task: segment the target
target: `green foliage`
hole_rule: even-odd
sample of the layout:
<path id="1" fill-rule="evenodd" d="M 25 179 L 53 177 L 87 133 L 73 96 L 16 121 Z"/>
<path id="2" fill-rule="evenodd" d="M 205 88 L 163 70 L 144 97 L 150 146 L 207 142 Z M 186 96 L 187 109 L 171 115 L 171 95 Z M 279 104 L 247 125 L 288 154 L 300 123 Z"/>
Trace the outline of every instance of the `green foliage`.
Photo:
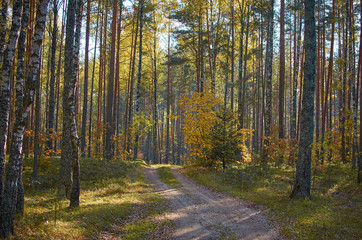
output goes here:
<path id="1" fill-rule="evenodd" d="M 238 122 L 236 116 L 232 112 L 232 111 L 226 108 L 221 108 L 216 114 L 217 119 L 214 125 L 209 134 L 210 148 L 208 153 L 210 159 L 214 159 L 215 163 L 211 162 L 215 165 L 221 162 L 224 170 L 227 164 L 230 164 L 236 160 L 235 157 L 239 149 L 238 146 L 242 144 L 238 135 L 237 126 Z"/>
<path id="2" fill-rule="evenodd" d="M 156 170 L 158 174 L 161 181 L 175 188 L 180 188 L 181 186 L 181 185 L 177 179 L 174 176 L 171 171 L 171 167 L 169 166 L 162 166 L 157 168 Z"/>

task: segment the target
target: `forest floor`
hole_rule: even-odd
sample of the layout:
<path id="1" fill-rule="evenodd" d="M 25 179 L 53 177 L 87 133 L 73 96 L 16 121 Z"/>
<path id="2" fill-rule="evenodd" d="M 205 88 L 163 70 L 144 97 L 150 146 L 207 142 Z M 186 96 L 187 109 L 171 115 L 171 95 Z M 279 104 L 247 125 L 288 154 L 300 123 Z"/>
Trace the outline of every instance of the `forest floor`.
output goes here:
<path id="1" fill-rule="evenodd" d="M 172 181 L 172 177 L 164 177 L 167 172 L 162 170 L 149 167 L 145 167 L 143 172 L 146 180 L 152 187 L 153 191 L 166 199 L 170 208 L 167 214 L 169 219 L 173 221 L 175 230 L 173 236 L 176 239 L 279 239 L 281 238 L 271 225 L 263 214 L 261 209 L 253 205 L 249 205 L 245 202 L 239 199 L 228 196 L 224 194 L 212 191 L 205 187 L 194 183 L 191 179 L 179 173 L 176 168 L 172 168 L 172 173 L 176 180 Z"/>

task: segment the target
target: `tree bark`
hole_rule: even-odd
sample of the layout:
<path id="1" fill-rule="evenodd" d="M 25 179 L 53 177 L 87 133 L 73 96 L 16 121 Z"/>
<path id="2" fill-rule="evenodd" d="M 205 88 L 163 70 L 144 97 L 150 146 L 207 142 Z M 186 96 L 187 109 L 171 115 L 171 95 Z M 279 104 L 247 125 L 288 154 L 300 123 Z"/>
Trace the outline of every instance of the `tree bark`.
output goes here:
<path id="1" fill-rule="evenodd" d="M 311 178 L 311 145 L 313 141 L 314 121 L 313 123 L 314 107 L 315 79 L 316 49 L 316 29 L 314 11 L 315 0 L 305 0 L 305 51 L 304 74 L 303 95 L 301 117 L 301 129 L 299 147 L 299 151 L 296 169 L 296 176 L 291 198 L 310 198 Z"/>
<path id="2" fill-rule="evenodd" d="M 271 134 L 272 112 L 272 72 L 273 50 L 273 27 L 274 5 L 274 0 L 270 0 L 270 7 L 269 12 L 267 17 L 268 25 L 267 37 L 266 56 L 265 64 L 266 84 L 266 91 L 265 96 L 266 94 L 265 125 L 265 136 L 270 138 Z M 269 145 L 269 141 L 267 140 L 266 139 L 265 144 L 267 146 Z M 264 148 L 264 156 L 267 157 L 265 151 L 266 151 Z"/>
<path id="3" fill-rule="evenodd" d="M 135 106 L 135 115 L 139 115 L 140 97 L 141 80 L 142 74 L 142 53 L 143 27 L 143 20 L 144 2 L 143 0 L 139 0 L 140 7 L 139 22 L 140 23 L 139 30 L 140 35 L 139 40 L 139 60 L 137 85 L 136 93 Z M 137 158 L 138 153 L 139 135 L 138 131 L 136 130 L 135 136 L 134 151 L 134 155 L 133 157 L 135 161 Z"/>
<path id="4" fill-rule="evenodd" d="M 75 28 L 77 0 L 69 0 L 68 3 L 67 13 L 66 30 L 64 61 L 64 76 L 63 99 L 63 126 L 61 160 L 60 173 L 59 194 L 64 195 L 68 198 L 70 198 L 72 182 L 72 171 L 73 149 L 77 144 L 76 136 L 73 135 L 76 127 L 75 124 L 75 101 L 76 75 L 74 71 L 75 65 L 74 51 L 75 45 L 75 34 L 74 32 Z"/>
<path id="5" fill-rule="evenodd" d="M 72 184 L 70 200 L 70 207 L 79 207 L 80 185 L 80 173 L 79 154 L 78 156 L 79 148 L 79 141 L 77 133 L 77 114 L 73 115 L 73 111 L 71 118 L 73 119 L 70 125 L 71 127 L 71 132 L 72 154 L 72 180 L 73 180 Z M 73 50 L 74 66 L 73 79 L 78 86 L 75 92 L 75 96 L 78 96 L 79 80 L 79 59 L 80 41 L 82 21 L 83 11 L 83 0 L 77 0 L 76 11 L 76 28 L 74 36 L 74 45 Z"/>
<path id="6" fill-rule="evenodd" d="M 84 74 L 84 87 L 83 85 L 84 90 L 83 94 L 84 94 L 83 106 L 82 121 L 82 126 L 81 145 L 81 157 L 85 157 L 86 153 L 86 126 L 87 122 L 88 100 L 88 86 L 89 64 L 89 45 L 90 23 L 90 7 L 91 1 L 89 0 L 87 2 L 86 24 L 86 30 L 85 49 L 85 53 Z M 91 114 L 90 117 L 91 119 Z"/>
<path id="7" fill-rule="evenodd" d="M 55 92 L 54 94 L 55 86 L 55 57 L 56 53 L 57 37 L 58 29 L 57 31 L 58 4 L 58 0 L 53 0 L 53 23 L 52 36 L 51 55 L 50 78 L 50 82 L 49 91 L 50 89 L 49 98 L 49 105 L 48 120 L 47 133 L 48 137 L 47 146 L 48 150 L 53 149 L 52 143 L 53 143 L 51 136 L 54 131 L 54 122 L 55 100 Z"/>
<path id="8" fill-rule="evenodd" d="M 113 120 L 114 108 L 113 104 L 114 98 L 114 90 L 115 68 L 115 59 L 116 47 L 117 25 L 118 2 L 119 1 L 113 1 L 113 6 L 112 27 L 111 40 L 110 63 L 110 69 L 108 82 L 107 87 L 107 105 L 106 134 L 105 151 L 105 155 L 106 159 L 110 160 L 113 156 L 113 145 L 111 141 L 111 138 L 114 133 L 114 124 Z"/>
<path id="9" fill-rule="evenodd" d="M 22 154 L 22 146 L 23 134 L 26 123 L 26 119 L 30 111 L 30 107 L 34 100 L 34 96 L 35 88 L 39 73 L 40 63 L 40 55 L 43 36 L 48 8 L 48 4 L 49 0 L 40 0 L 38 4 L 36 19 L 36 23 L 32 40 L 32 46 L 28 71 L 25 88 L 25 92 L 22 99 L 21 87 L 22 83 L 22 78 L 21 66 L 19 70 L 17 89 L 20 97 L 17 100 L 18 107 L 17 116 L 17 122 L 14 127 L 14 134 L 12 146 L 11 156 L 8 163 L 6 182 L 4 192 L 4 197 L 1 206 L 0 237 L 6 237 L 13 233 L 13 221 L 17 200 L 16 202 L 18 192 L 22 194 L 21 189 L 18 189 L 18 183 L 21 182 Z M 24 1 L 23 5 L 24 13 L 29 11 L 29 1 Z M 20 58 L 23 57 L 21 48 L 25 48 L 20 43 L 19 47 L 20 53 Z M 23 15 L 24 19 L 23 26 L 28 23 L 27 18 L 28 17 Z M 25 30 L 21 35 L 25 40 Z"/>
<path id="10" fill-rule="evenodd" d="M 280 56 L 279 61 L 280 59 L 279 78 L 279 139 L 283 139 L 285 134 L 284 133 L 284 97 L 285 67 L 285 46 L 284 25 L 284 9 L 285 7 L 284 0 L 281 0 L 280 21 Z"/>
<path id="11" fill-rule="evenodd" d="M 13 60 L 18 39 L 21 21 L 22 0 L 14 0 L 13 4 L 13 8 L 12 23 L 6 47 L 4 51 L 2 62 L 1 76 L 0 91 L 0 204 L 2 200 L 4 182 L 5 166 L 5 162 L 6 146 L 8 133 L 9 117 L 10 99 L 11 95 L 10 88 L 10 82 L 12 67 Z"/>

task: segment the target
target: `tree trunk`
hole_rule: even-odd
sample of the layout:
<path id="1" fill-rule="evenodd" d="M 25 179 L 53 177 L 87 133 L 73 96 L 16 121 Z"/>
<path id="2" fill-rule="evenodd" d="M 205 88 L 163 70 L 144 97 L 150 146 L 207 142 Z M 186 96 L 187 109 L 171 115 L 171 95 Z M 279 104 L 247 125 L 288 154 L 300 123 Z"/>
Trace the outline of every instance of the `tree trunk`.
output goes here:
<path id="1" fill-rule="evenodd" d="M 21 76 L 22 76 L 21 67 L 18 70 L 18 89 L 19 97 L 17 100 L 18 107 L 17 116 L 17 122 L 14 127 L 14 134 L 10 158 L 9 161 L 3 199 L 1 206 L 0 237 L 6 237 L 13 233 L 13 221 L 17 200 L 17 193 L 22 194 L 21 190 L 18 189 L 18 183 L 21 182 L 22 156 L 22 146 L 23 134 L 26 123 L 26 118 L 30 110 L 30 106 L 33 102 L 35 88 L 39 73 L 40 63 L 40 53 L 42 42 L 42 38 L 45 26 L 46 16 L 48 9 L 48 4 L 49 0 L 40 0 L 38 4 L 36 19 L 36 25 L 34 31 L 34 35 L 32 39 L 32 46 L 28 71 L 25 88 L 25 92 L 21 100 L 22 91 L 21 87 L 22 83 Z M 29 12 L 29 2 L 25 0 L 23 4 L 24 13 Z M 22 39 L 20 39 L 19 45 L 20 59 L 23 52 L 21 44 Z M 27 16 L 23 14 L 24 19 L 23 26 L 27 23 Z M 25 40 L 25 31 L 21 35 Z"/>
<path id="2" fill-rule="evenodd" d="M 50 82 L 49 91 L 50 89 L 49 98 L 49 106 L 48 119 L 47 134 L 48 136 L 47 147 L 49 150 L 53 149 L 52 143 L 53 143 L 51 136 L 54 131 L 54 122 L 55 100 L 55 92 L 54 94 L 55 86 L 55 57 L 56 53 L 57 37 L 58 30 L 57 29 L 58 6 L 58 2 L 57 0 L 53 0 L 53 25 L 52 34 L 51 55 L 50 78 Z"/>
<path id="3" fill-rule="evenodd" d="M 157 100 L 157 51 L 157 31 L 156 14 L 154 14 L 154 40 L 153 44 L 154 56 L 153 62 L 154 68 L 153 67 L 154 75 L 154 80 L 153 107 L 153 116 L 154 120 L 153 133 L 153 163 L 156 164 L 160 163 L 158 156 L 159 156 L 158 151 L 158 141 L 157 135 L 158 131 L 158 121 Z"/>
<path id="4" fill-rule="evenodd" d="M 118 3 L 118 1 L 113 1 L 113 5 L 112 28 L 111 40 L 110 63 L 110 69 L 108 83 L 107 88 L 108 86 L 107 95 L 107 105 L 106 134 L 105 151 L 105 155 L 106 159 L 110 160 L 113 156 L 113 145 L 111 141 L 111 138 L 114 133 L 114 124 L 113 120 L 114 108 L 113 104 L 114 98 L 114 90 L 115 68 L 115 59 L 116 47 L 117 25 Z"/>
<path id="5" fill-rule="evenodd" d="M 272 112 L 272 71 L 273 49 L 273 27 L 274 5 L 274 0 L 270 0 L 270 7 L 269 12 L 267 17 L 268 27 L 267 35 L 266 58 L 265 63 L 266 85 L 266 91 L 265 96 L 266 94 L 265 125 L 265 136 L 270 138 L 271 134 Z M 269 145 L 269 140 L 265 140 L 265 145 Z M 264 148 L 264 156 L 267 158 L 266 153 Z"/>
<path id="6" fill-rule="evenodd" d="M 301 117 L 301 130 L 299 146 L 299 151 L 296 169 L 296 176 L 291 198 L 310 198 L 311 178 L 311 145 L 313 141 L 314 121 L 313 123 L 314 111 L 314 97 L 315 87 L 316 41 L 316 29 L 314 11 L 314 0 L 305 0 L 305 51 L 304 74 L 303 95 Z"/>
<path id="7" fill-rule="evenodd" d="M 355 66 L 355 59 L 353 46 L 354 40 L 354 32 L 352 24 L 353 20 L 353 1 L 350 1 L 350 17 L 346 20 L 348 21 L 349 43 L 349 70 L 351 86 L 352 96 L 353 128 L 352 152 L 352 169 L 356 169 L 356 167 L 358 159 L 358 138 L 357 134 L 358 130 L 357 122 L 358 116 L 357 109 L 358 100 L 357 93 L 358 89 L 356 89 Z"/>
<path id="8" fill-rule="evenodd" d="M 85 157 L 86 153 L 86 128 L 87 120 L 88 100 L 88 84 L 89 64 L 89 44 L 90 24 L 90 7 L 91 1 L 87 1 L 86 25 L 86 30 L 85 49 L 85 53 L 84 74 L 84 87 L 83 85 L 84 91 L 83 109 L 82 120 L 82 126 L 81 145 L 81 157 Z M 91 119 L 91 114 L 90 117 Z"/>
<path id="9" fill-rule="evenodd" d="M 90 98 L 90 110 L 88 132 L 88 158 L 92 157 L 91 156 L 91 150 L 92 132 L 92 125 L 93 107 L 93 99 L 94 81 L 96 57 L 96 53 L 98 36 L 98 32 L 99 16 L 99 12 L 97 12 L 97 19 L 96 30 L 95 41 L 93 58 L 92 75 L 91 91 Z"/>
<path id="10" fill-rule="evenodd" d="M 73 180 L 72 184 L 70 200 L 70 207 L 79 207 L 80 183 L 80 168 L 78 152 L 79 152 L 79 140 L 77 134 L 77 114 L 73 115 L 72 111 L 72 121 L 70 125 L 71 127 L 71 132 L 72 154 L 72 180 Z M 74 67 L 73 78 L 77 86 L 78 82 L 78 86 L 75 92 L 75 96 L 78 97 L 79 81 L 79 59 L 80 41 L 82 21 L 83 11 L 83 0 L 77 0 L 76 11 L 76 28 L 74 36 L 74 45 L 73 49 Z"/>
<path id="11" fill-rule="evenodd" d="M 75 91 L 77 79 L 74 70 L 76 62 L 74 57 L 75 51 L 74 47 L 75 43 L 75 34 L 74 32 L 75 28 L 77 0 L 69 0 L 68 3 L 67 13 L 66 30 L 64 61 L 64 76 L 63 99 L 63 123 L 62 144 L 60 173 L 59 194 L 64 195 L 68 198 L 70 198 L 72 182 L 72 171 L 73 153 L 73 149 L 77 144 L 76 134 L 74 137 L 75 123 Z"/>
<path id="12" fill-rule="evenodd" d="M 142 74 L 142 53 L 143 27 L 143 14 L 144 2 L 143 0 L 139 0 L 140 8 L 139 20 L 140 24 L 139 29 L 140 34 L 139 41 L 139 60 L 137 85 L 136 93 L 135 106 L 135 115 L 139 115 L 140 97 L 141 80 Z M 138 130 L 136 130 L 135 135 L 134 152 L 134 156 L 133 157 L 135 161 L 137 159 L 138 151 L 139 138 L 139 134 Z"/>
<path id="13" fill-rule="evenodd" d="M 2 80 L 0 84 L 0 204 L 2 200 L 3 189 L 4 185 L 5 163 L 6 146 L 8 133 L 9 117 L 10 99 L 11 95 L 10 88 L 10 82 L 12 67 L 13 60 L 18 39 L 21 21 L 22 0 L 14 0 L 13 4 L 12 23 L 7 44 L 6 48 L 4 51 L 2 62 L 1 75 Z"/>
<path id="14" fill-rule="evenodd" d="M 301 17 L 299 17 L 298 22 L 299 23 L 298 30 L 296 34 L 298 35 L 297 40 L 295 36 L 294 39 L 294 43 L 296 51 L 295 56 L 293 80 L 293 87 L 292 92 L 293 90 L 292 102 L 291 123 L 291 127 L 290 125 L 291 131 L 291 139 L 297 139 L 297 90 L 298 84 L 299 64 L 300 59 L 301 39 L 301 32 L 302 24 Z M 297 24 L 297 16 L 295 16 L 295 30 L 296 32 Z M 298 0 L 298 5 L 300 4 Z"/>
<path id="15" fill-rule="evenodd" d="M 279 61 L 280 59 L 279 78 L 279 139 L 283 139 L 285 134 L 284 133 L 284 92 L 285 72 L 285 51 L 284 20 L 284 9 L 285 7 L 284 0 L 281 0 L 280 21 L 280 56 Z"/>

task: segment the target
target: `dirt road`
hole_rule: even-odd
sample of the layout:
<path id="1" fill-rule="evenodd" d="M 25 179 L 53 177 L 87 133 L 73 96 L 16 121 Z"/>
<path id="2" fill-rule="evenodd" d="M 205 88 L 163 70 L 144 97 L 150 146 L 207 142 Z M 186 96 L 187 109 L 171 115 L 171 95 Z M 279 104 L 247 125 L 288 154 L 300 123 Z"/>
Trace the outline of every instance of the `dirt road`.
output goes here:
<path id="1" fill-rule="evenodd" d="M 170 209 L 170 218 L 175 222 L 175 229 L 174 238 L 177 239 L 263 239 L 279 239 L 278 233 L 272 228 L 265 217 L 257 210 L 251 209 L 245 206 L 245 203 L 238 199 L 227 196 L 223 194 L 217 193 L 195 183 L 191 180 L 183 175 L 178 173 L 176 169 L 172 169 L 173 174 L 183 187 L 180 189 L 173 188 L 163 183 L 159 180 L 158 175 L 154 168 L 144 168 L 144 174 L 146 179 L 153 189 L 153 191 L 165 197 L 169 203 Z"/>

